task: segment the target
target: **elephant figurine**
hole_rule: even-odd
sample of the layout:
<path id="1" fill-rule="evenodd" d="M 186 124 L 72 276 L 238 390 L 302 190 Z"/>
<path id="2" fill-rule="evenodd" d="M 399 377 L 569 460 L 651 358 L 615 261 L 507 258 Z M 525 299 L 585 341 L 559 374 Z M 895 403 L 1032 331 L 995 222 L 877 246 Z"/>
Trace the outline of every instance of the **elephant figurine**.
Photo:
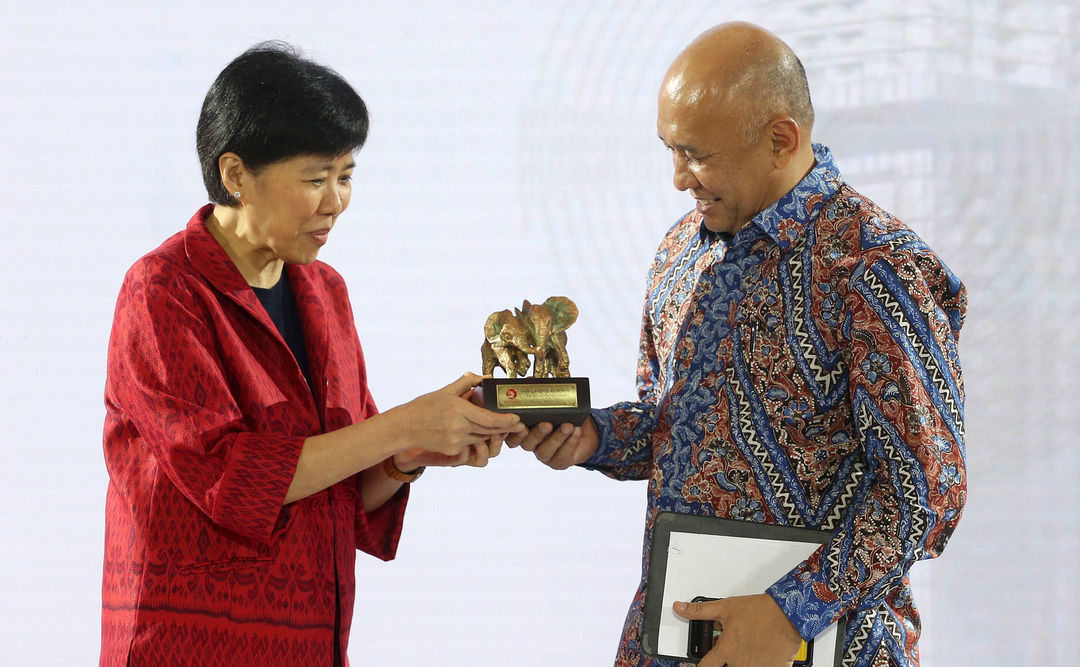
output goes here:
<path id="1" fill-rule="evenodd" d="M 569 377 L 569 358 L 566 348 L 566 329 L 575 322 L 579 312 L 574 302 L 565 297 L 549 297 L 544 303 L 535 305 L 526 300 L 520 309 L 498 311 L 490 315 L 485 324 L 485 339 L 481 348 L 484 375 L 490 375 L 496 366 L 502 367 L 510 378 L 527 375 L 530 365 L 533 369 L 533 377 Z"/>
<path id="2" fill-rule="evenodd" d="M 481 347 L 483 374 L 489 376 L 497 365 L 504 369 L 508 377 L 514 378 L 526 375 L 531 364 L 529 355 L 537 353 L 529 335 L 529 327 L 521 318 L 521 311 L 511 312 L 509 309 L 492 313 L 486 321 L 484 330 L 485 340 Z"/>
<path id="3" fill-rule="evenodd" d="M 571 299 L 556 296 L 550 297 L 542 304 L 534 305 L 525 300 L 520 314 L 526 324 L 530 339 L 535 349 L 534 356 L 533 377 L 570 377 L 569 368 L 569 357 L 566 347 L 567 336 L 565 332 L 578 318 L 578 309 Z"/>

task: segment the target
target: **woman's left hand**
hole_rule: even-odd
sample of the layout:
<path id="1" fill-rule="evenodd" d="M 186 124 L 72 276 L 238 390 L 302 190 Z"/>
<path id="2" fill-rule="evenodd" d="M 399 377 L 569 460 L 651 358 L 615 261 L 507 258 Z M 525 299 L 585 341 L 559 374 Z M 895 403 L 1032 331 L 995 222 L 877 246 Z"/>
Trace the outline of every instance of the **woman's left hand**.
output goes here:
<path id="1" fill-rule="evenodd" d="M 413 448 L 398 453 L 394 458 L 394 465 L 403 472 L 410 472 L 422 466 L 443 467 L 456 467 L 464 465 L 475 467 L 485 467 L 490 459 L 498 455 L 501 451 L 502 446 L 509 433 L 503 433 L 490 436 L 485 446 L 470 445 L 457 456 L 453 456 L 419 448 Z M 471 388 L 461 395 L 475 405 L 483 408 L 483 401 L 482 392 L 476 388 Z"/>
<path id="2" fill-rule="evenodd" d="M 400 470 L 407 473 L 415 470 L 420 467 L 456 467 L 465 465 L 475 467 L 485 467 L 490 459 L 496 456 L 500 453 L 503 441 L 508 434 L 491 436 L 486 445 L 470 445 L 458 455 L 453 456 L 419 448 L 413 448 L 400 452 L 394 456 L 394 465 Z"/>

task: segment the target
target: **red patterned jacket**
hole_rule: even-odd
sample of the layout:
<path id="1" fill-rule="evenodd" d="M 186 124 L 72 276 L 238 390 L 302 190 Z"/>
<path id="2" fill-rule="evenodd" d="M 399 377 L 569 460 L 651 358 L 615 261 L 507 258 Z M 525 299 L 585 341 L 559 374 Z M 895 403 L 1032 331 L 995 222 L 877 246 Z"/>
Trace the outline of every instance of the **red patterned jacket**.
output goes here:
<path id="1" fill-rule="evenodd" d="M 304 331 L 314 395 L 288 348 L 251 289 L 203 224 L 213 207 L 207 205 L 194 216 L 186 228 L 140 260 L 128 271 L 118 298 L 109 348 L 104 453 L 111 480 L 107 492 L 101 665 L 332 665 L 335 639 L 344 655 L 353 610 L 355 548 L 386 560 L 395 555 L 408 488 L 368 515 L 361 506 L 358 475 L 301 501 L 283 506 L 304 438 L 358 422 L 376 413 L 344 281 L 325 263 L 287 266 Z"/>

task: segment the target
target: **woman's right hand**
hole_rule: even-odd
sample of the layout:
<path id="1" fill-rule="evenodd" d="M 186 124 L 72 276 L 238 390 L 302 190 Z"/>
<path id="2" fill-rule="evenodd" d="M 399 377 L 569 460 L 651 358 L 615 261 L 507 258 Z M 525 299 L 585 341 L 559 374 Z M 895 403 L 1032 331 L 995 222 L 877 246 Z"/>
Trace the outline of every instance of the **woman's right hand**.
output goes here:
<path id="1" fill-rule="evenodd" d="M 458 458 L 471 446 L 487 450 L 494 436 L 500 441 L 508 434 L 526 433 L 527 429 L 515 414 L 491 412 L 470 402 L 469 397 L 473 388 L 479 385 L 482 378 L 472 373 L 466 373 L 459 379 L 438 390 L 421 396 L 388 412 L 396 412 L 402 428 L 412 446 Z"/>

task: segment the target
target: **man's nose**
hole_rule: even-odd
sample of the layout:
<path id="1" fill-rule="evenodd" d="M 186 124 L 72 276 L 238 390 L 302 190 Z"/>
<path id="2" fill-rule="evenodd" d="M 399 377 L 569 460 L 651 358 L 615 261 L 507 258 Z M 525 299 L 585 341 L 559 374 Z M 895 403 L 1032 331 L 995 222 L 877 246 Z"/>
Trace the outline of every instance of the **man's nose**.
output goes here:
<path id="1" fill-rule="evenodd" d="M 673 155 L 674 169 L 673 184 L 676 189 L 680 191 L 691 189 L 697 186 L 697 179 L 691 172 L 688 167 L 688 162 L 685 156 L 676 153 Z"/>

